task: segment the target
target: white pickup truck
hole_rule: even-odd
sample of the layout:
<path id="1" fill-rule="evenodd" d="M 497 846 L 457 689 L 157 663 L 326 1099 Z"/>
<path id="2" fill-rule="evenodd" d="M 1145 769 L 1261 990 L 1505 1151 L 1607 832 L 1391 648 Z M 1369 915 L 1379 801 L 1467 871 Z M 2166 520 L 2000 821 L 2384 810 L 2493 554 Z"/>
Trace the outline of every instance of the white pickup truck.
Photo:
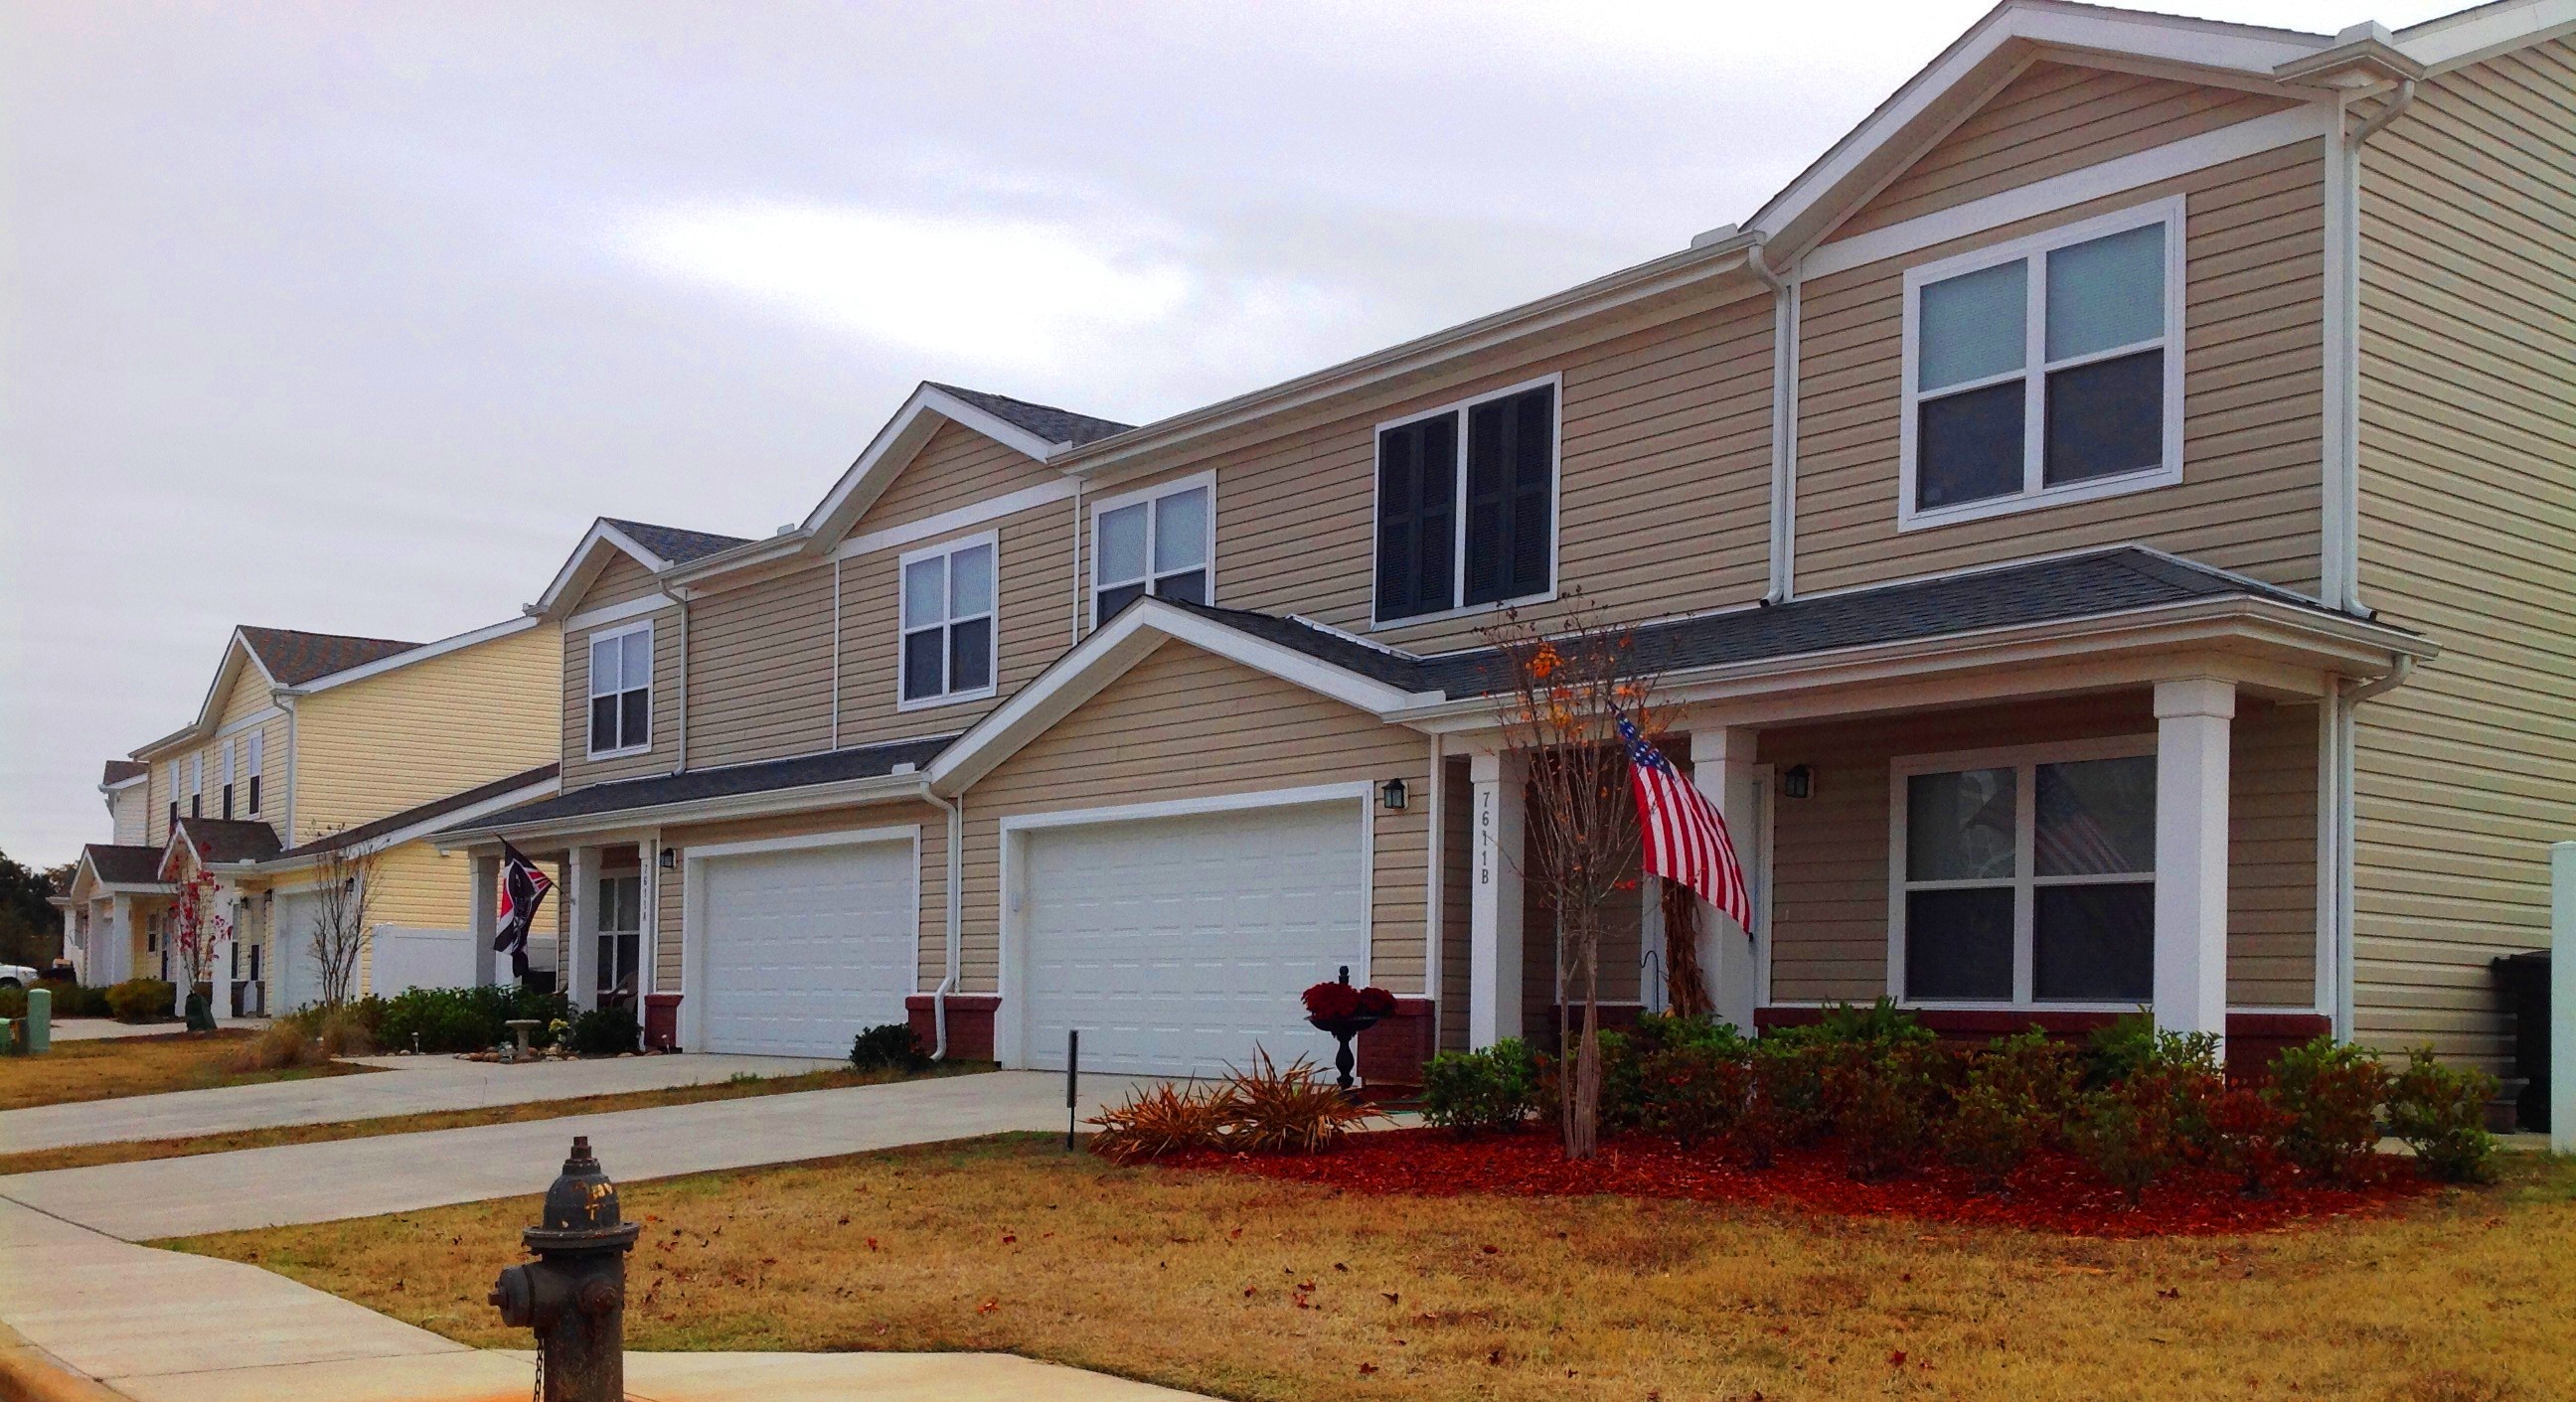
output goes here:
<path id="1" fill-rule="evenodd" d="M 40 976 L 38 970 L 32 967 L 0 964 L 0 988 L 22 988 L 32 986 Z"/>

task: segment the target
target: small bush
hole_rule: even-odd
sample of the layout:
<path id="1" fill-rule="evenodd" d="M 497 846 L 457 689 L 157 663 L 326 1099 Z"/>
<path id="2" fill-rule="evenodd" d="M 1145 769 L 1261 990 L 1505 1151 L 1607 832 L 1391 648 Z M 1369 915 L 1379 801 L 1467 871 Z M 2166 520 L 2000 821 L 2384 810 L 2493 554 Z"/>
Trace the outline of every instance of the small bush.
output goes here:
<path id="1" fill-rule="evenodd" d="M 137 977 L 121 982 L 107 989 L 104 995 L 111 1014 L 119 1021 L 132 1023 L 149 1021 L 170 1016 L 175 1005 L 176 987 L 171 981 Z"/>
<path id="2" fill-rule="evenodd" d="M 293 1020 L 281 1019 L 273 1022 L 232 1055 L 233 1068 L 243 1072 L 275 1070 L 307 1064 L 311 1057 L 312 1045 Z"/>
<path id="3" fill-rule="evenodd" d="M 1263 1153 L 1315 1153 L 1330 1148 L 1350 1126 L 1372 1118 L 1374 1113 L 1346 1096 L 1303 1056 L 1286 1068 L 1277 1068 L 1266 1052 L 1257 1050 L 1251 1068 L 1229 1072 L 1224 1086 L 1231 1110 L 1226 1142 L 1236 1148 Z"/>
<path id="4" fill-rule="evenodd" d="M 1937 1036 L 1913 1015 L 1884 994 L 1867 1007 L 1846 1003 L 1829 1005 L 1816 1023 L 1778 1029 L 1768 1034 L 1765 1040 L 1832 1045 L 1933 1044 Z"/>
<path id="5" fill-rule="evenodd" d="M 1132 1089 L 1123 1105 L 1107 1109 L 1089 1123 L 1101 1128 L 1088 1142 L 1092 1150 L 1122 1164 L 1182 1152 L 1219 1147 L 1234 1119 L 1232 1095 L 1224 1084 L 1191 1084 L 1183 1088 L 1167 1083 Z"/>
<path id="6" fill-rule="evenodd" d="M 2285 1178 L 2289 1162 L 2283 1145 L 2291 1118 L 2263 1094 L 2251 1088 L 2225 1088 L 2211 1098 L 2198 1124 L 2202 1138 L 2196 1148 L 2211 1166 L 2238 1179 L 2242 1193 L 2250 1197 L 2267 1197 Z"/>
<path id="7" fill-rule="evenodd" d="M 877 1025 L 864 1029 L 855 1036 L 850 1055 L 851 1064 L 859 1071 L 913 1072 L 925 1069 L 931 1064 L 908 1021 Z"/>
<path id="8" fill-rule="evenodd" d="M 2053 1134 L 2073 1108 L 2080 1092 L 2083 1069 L 2081 1054 L 2072 1044 L 2035 1027 L 2021 1034 L 1995 1039 L 1973 1057 L 1969 1069 L 1970 1081 L 1983 1080 L 2009 1096 L 2028 1101 L 2046 1119 Z"/>
<path id="9" fill-rule="evenodd" d="M 571 1017 L 569 1001 L 561 994 L 533 992 L 517 984 L 454 988 L 413 988 L 384 1000 L 367 999 L 348 1006 L 358 1007 L 361 1019 L 372 1018 L 375 1044 L 396 1050 L 449 1053 L 485 1050 L 513 1040 L 507 1022 L 527 1018 L 545 1024 Z"/>
<path id="10" fill-rule="evenodd" d="M 2124 1082 L 2139 1074 L 2160 1068 L 2185 1067 L 2218 1071 L 2216 1036 L 2206 1033 L 2186 1033 L 2157 1029 L 2150 1014 L 2138 1013 L 2122 1017 L 2091 1034 L 2084 1057 L 2086 1064 L 2085 1085 L 2095 1089 Z"/>
<path id="11" fill-rule="evenodd" d="M 1687 1044 L 1660 1049 L 1644 1060 L 1638 1073 L 1643 1096 L 1638 1126 L 1649 1133 L 1669 1138 L 1688 1148 L 1732 1133 L 1742 1117 L 1751 1076 L 1746 1058 L 1709 1044 Z"/>
<path id="12" fill-rule="evenodd" d="M 1753 1045 L 1747 1061 L 1748 1085 L 1745 1101 L 1737 1121 L 1734 1139 L 1753 1168 L 1770 1168 L 1779 1150 L 1812 1142 L 1827 1124 L 1822 1050 L 1811 1042 L 1767 1035 Z"/>
<path id="13" fill-rule="evenodd" d="M 2286 1153 L 2302 1170 L 2329 1181 L 2343 1181 L 2371 1154 L 2377 1139 L 2376 1114 L 2389 1089 L 2390 1075 L 2370 1050 L 2321 1036 L 2283 1053 L 2275 1064 L 2269 1096 L 2289 1118 L 2282 1142 Z"/>
<path id="14" fill-rule="evenodd" d="M 0 1018 L 16 1020 L 27 1015 L 27 999 L 25 990 L 17 985 L 0 986 Z"/>
<path id="15" fill-rule="evenodd" d="M 2414 1150 L 2420 1172 L 2445 1182 L 2483 1182 L 2492 1176 L 2495 1141 L 2485 1126 L 2486 1105 L 2500 1090 L 2496 1078 L 2481 1069 L 2442 1067 L 2429 1046 L 2411 1050 L 2407 1067 L 2393 1078 L 2386 1095 L 2390 1131 Z"/>
<path id="16" fill-rule="evenodd" d="M 1899 1174 L 1914 1166 L 1921 1153 L 1950 1060 L 1931 1040 L 1865 1040 L 1825 1045 L 1822 1090 L 1832 1126 L 1843 1144 L 1848 1172 L 1855 1180 L 1874 1181 Z"/>
<path id="17" fill-rule="evenodd" d="M 1649 1129 L 1648 1121 L 1656 1116 L 1652 1103 L 1657 1093 L 1647 1082 L 1659 1060 L 1673 1053 L 1689 1053 L 1694 1064 L 1705 1064 L 1712 1058 L 1742 1062 L 1751 1044 L 1729 1023 L 1704 1016 L 1649 1013 L 1642 1016 L 1624 1032 L 1603 1031 L 1600 1035 L 1603 1058 L 1600 1116 L 1604 1130 Z"/>
<path id="18" fill-rule="evenodd" d="M 367 1005 L 370 999 L 354 1003 L 347 1003 L 323 1011 L 314 1030 L 315 1045 L 323 1059 L 370 1055 L 376 1050 L 371 1010 Z"/>
<path id="19" fill-rule="evenodd" d="M 52 1015 L 57 1018 L 78 1017 L 104 1017 L 110 1015 L 105 988 L 86 987 L 69 979 L 43 978 L 32 986 L 46 989 L 53 994 Z"/>
<path id="20" fill-rule="evenodd" d="M 2068 1045 L 2035 1028 L 2017 1036 L 1995 1039 L 1971 1061 L 1949 1117 L 1936 1125 L 1935 1136 L 1944 1159 L 1968 1172 L 1982 1190 L 1995 1191 L 2044 1143 L 2063 1134 L 2064 1119 L 2075 1096 L 2078 1073 L 2075 1054 Z"/>
<path id="21" fill-rule="evenodd" d="M 1466 1053 L 1444 1052 L 1437 1055 L 1425 1067 L 1421 1110 L 1427 1123 L 1463 1134 L 1516 1127 L 1536 1108 L 1539 1098 L 1540 1069 L 1534 1051 L 1521 1040 L 1511 1037 L 1480 1051 Z"/>
<path id="22" fill-rule="evenodd" d="M 584 1056 L 608 1056 L 635 1051 L 639 1044 L 641 1031 L 635 1011 L 631 1006 L 620 1005 L 583 1011 L 572 1017 L 565 1041 L 574 1054 Z"/>
<path id="23" fill-rule="evenodd" d="M 2166 1088 L 2145 1077 L 2134 1077 L 2118 1085 L 2088 1093 L 2067 1129 L 2071 1148 L 2098 1172 L 2121 1189 L 2132 1207 L 2139 1203 L 2146 1187 L 2181 1163 L 2182 1145 L 2174 1131 Z"/>

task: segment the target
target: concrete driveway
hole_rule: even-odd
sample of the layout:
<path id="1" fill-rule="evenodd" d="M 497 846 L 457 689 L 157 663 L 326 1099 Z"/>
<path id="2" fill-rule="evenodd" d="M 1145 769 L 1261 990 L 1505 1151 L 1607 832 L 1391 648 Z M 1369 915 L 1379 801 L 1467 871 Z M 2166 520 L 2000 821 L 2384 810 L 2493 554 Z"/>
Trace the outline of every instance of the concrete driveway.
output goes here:
<path id="1" fill-rule="evenodd" d="M 20 1152 L 82 1144 L 185 1137 L 273 1126 L 337 1122 L 720 1082 L 736 1074 L 775 1076 L 836 1067 L 846 1063 L 774 1057 L 684 1054 L 505 1064 L 463 1061 L 450 1056 L 384 1056 L 353 1059 L 380 1072 L 53 1105 L 0 1112 L 0 1152 Z"/>
<path id="2" fill-rule="evenodd" d="M 540 1192 L 555 1178 L 573 1135 L 587 1135 L 608 1174 L 619 1182 L 799 1160 L 1012 1131 L 1062 1131 L 1067 1123 L 1064 1079 L 1044 1072 L 994 1073 L 365 1138 L 0 1177 L 0 1197 L 127 1241 L 365 1216 Z M 1084 1118 L 1124 1099 L 1136 1080 L 1104 1076 L 1083 1078 Z"/>

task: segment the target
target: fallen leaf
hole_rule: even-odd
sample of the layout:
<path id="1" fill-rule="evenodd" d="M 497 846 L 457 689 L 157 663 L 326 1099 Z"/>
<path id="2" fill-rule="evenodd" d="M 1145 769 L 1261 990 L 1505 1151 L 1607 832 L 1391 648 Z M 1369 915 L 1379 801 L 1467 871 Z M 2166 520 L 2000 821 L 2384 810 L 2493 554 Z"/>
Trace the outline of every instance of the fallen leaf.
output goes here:
<path id="1" fill-rule="evenodd" d="M 1906 1352 L 1902 1350 L 1896 1350 L 1891 1353 L 1888 1359 L 1889 1367 L 1902 1367 L 1908 1358 Z"/>
<path id="2" fill-rule="evenodd" d="M 1373 1375 L 1378 1372 L 1378 1366 L 1373 1362 L 1364 1361 L 1358 1365 L 1358 1372 L 1363 1376 Z"/>
<path id="3" fill-rule="evenodd" d="M 999 1309 L 998 1298 L 988 1297 L 978 1306 L 978 1314 L 990 1314 L 995 1312 Z"/>
<path id="4" fill-rule="evenodd" d="M 1400 1296 L 1398 1292 L 1381 1292 L 1384 1299 L 1391 1305 L 1400 1304 Z"/>

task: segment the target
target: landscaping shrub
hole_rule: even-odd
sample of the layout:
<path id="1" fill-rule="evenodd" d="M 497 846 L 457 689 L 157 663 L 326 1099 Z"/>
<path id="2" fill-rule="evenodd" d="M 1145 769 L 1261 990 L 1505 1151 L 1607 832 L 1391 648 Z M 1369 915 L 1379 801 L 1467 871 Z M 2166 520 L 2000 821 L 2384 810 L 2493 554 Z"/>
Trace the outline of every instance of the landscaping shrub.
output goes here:
<path id="1" fill-rule="evenodd" d="M 1534 1051 L 1522 1040 L 1509 1037 L 1479 1052 L 1440 1052 L 1426 1065 L 1421 1101 L 1423 1117 L 1430 1124 L 1463 1134 L 1516 1127 L 1536 1108 L 1539 1098 L 1540 1069 Z"/>
<path id="2" fill-rule="evenodd" d="M 2133 1079 L 2086 1094 L 2068 1128 L 2069 1143 L 2076 1153 L 2123 1192 L 2131 1206 L 2139 1205 L 2145 1188 L 2182 1162 L 2182 1144 L 2175 1132 L 2167 1089 L 2143 1078 Z"/>
<path id="3" fill-rule="evenodd" d="M 1937 1041 L 1936 1034 L 1922 1024 L 1911 1011 L 1901 1008 L 1884 994 L 1867 1007 L 1842 1002 L 1825 1007 L 1817 1023 L 1781 1028 L 1767 1034 L 1765 1040 L 1834 1045 L 1853 1044 L 1876 1045 L 1913 1044 L 1928 1045 Z"/>
<path id="4" fill-rule="evenodd" d="M 621 1005 L 583 1011 L 573 1017 L 565 1040 L 573 1054 L 584 1056 L 606 1056 L 635 1051 L 640 1043 L 641 1030 L 634 1008 Z"/>
<path id="5" fill-rule="evenodd" d="M 2078 1075 L 2075 1053 L 2068 1045 L 2035 1028 L 2026 1033 L 1994 1040 L 1971 1060 L 1949 1116 L 1936 1125 L 1935 1136 L 1944 1159 L 1969 1173 L 1981 1189 L 1995 1192 L 2042 1145 L 2063 1134 L 2065 1116 L 2074 1100 Z"/>
<path id="6" fill-rule="evenodd" d="M 2309 1042 L 2284 1052 L 2275 1064 L 2269 1093 L 2274 1104 L 2289 1116 L 2282 1143 L 2286 1153 L 2302 1170 L 2330 1181 L 2343 1181 L 2371 1154 L 2377 1139 L 2376 1113 L 2389 1091 L 2390 1075 L 2369 1049 L 2337 1042 L 2323 1034 Z"/>
<path id="7" fill-rule="evenodd" d="M 235 1070 L 248 1072 L 282 1069 L 307 1064 L 313 1046 L 296 1023 L 288 1018 L 274 1021 L 257 1036 L 234 1053 L 231 1061 Z"/>
<path id="8" fill-rule="evenodd" d="M 1822 1050 L 1812 1041 L 1767 1035 L 1754 1044 L 1747 1059 L 1748 1086 L 1733 1138 L 1754 1168 L 1770 1168 L 1780 1149 L 1808 1144 L 1820 1134 L 1827 1123 Z"/>
<path id="9" fill-rule="evenodd" d="M 0 986 L 0 1018 L 16 1019 L 26 1017 L 27 1007 L 26 991 L 22 988 L 14 985 Z"/>
<path id="10" fill-rule="evenodd" d="M 2035 1027 L 2020 1034 L 1995 1039 L 1973 1057 L 1969 1069 L 1969 1081 L 1983 1080 L 2007 1095 L 2029 1101 L 2044 1118 L 2052 1134 L 2061 1126 L 2079 1096 L 2083 1070 L 2081 1053 L 2071 1044 Z"/>
<path id="11" fill-rule="evenodd" d="M 1093 1150 L 1117 1162 L 1126 1163 L 1182 1152 L 1219 1147 L 1234 1117 L 1232 1098 L 1226 1085 L 1193 1083 L 1183 1088 L 1167 1083 L 1132 1089 L 1123 1105 L 1107 1109 L 1088 1122 L 1101 1128 L 1088 1143 Z"/>
<path id="12" fill-rule="evenodd" d="M 871 1026 L 855 1035 L 850 1054 L 851 1065 L 859 1071 L 883 1071 L 910 1072 L 925 1069 L 931 1064 L 908 1021 Z"/>
<path id="13" fill-rule="evenodd" d="M 105 1017 L 111 1015 L 104 988 L 84 986 L 70 979 L 43 978 L 33 986 L 49 990 L 53 995 L 53 1014 L 56 1018 L 75 1017 Z"/>
<path id="14" fill-rule="evenodd" d="M 2150 1014 L 2138 1013 L 2122 1017 L 2093 1033 L 2086 1048 L 2084 1085 L 2094 1089 L 2125 1082 L 2143 1072 L 2158 1068 L 2187 1067 L 2217 1072 L 2217 1037 L 2207 1033 L 2185 1033 L 2157 1029 Z"/>
<path id="15" fill-rule="evenodd" d="M 2286 1175 L 2289 1161 L 2282 1143 L 2291 1123 L 2290 1116 L 2259 1091 L 2243 1087 L 2225 1088 L 2211 1098 L 2201 1122 L 2202 1140 L 2198 1150 L 2211 1166 L 2238 1179 L 2241 1191 L 2248 1197 L 2268 1197 Z"/>
<path id="16" fill-rule="evenodd" d="M 2442 1067 L 2429 1046 L 2411 1050 L 2407 1067 L 2396 1075 L 2385 1093 L 2390 1131 L 2414 1150 L 2421 1173 L 2445 1182 L 2478 1182 L 2491 1178 L 2495 1141 L 2485 1127 L 2486 1104 L 2499 1092 L 2496 1078 L 2481 1069 Z"/>
<path id="17" fill-rule="evenodd" d="M 369 1055 L 376 1050 L 375 1023 L 381 1016 L 381 1000 L 364 999 L 323 1010 L 313 1030 L 314 1043 L 323 1059 Z"/>
<path id="18" fill-rule="evenodd" d="M 390 1049 L 445 1053 L 486 1050 L 511 1040 L 508 1021 L 529 1018 L 545 1024 L 571 1017 L 569 1001 L 562 994 L 538 993 L 514 984 L 473 987 L 407 990 L 381 1002 L 374 1016 L 374 1041 Z"/>
<path id="19" fill-rule="evenodd" d="M 1745 1055 L 1702 1042 L 1662 1048 L 1644 1059 L 1638 1069 L 1639 1097 L 1638 1126 L 1646 1132 L 1675 1140 L 1686 1148 L 1733 1133 L 1742 1118 L 1750 1082 L 1749 1064 Z"/>
<path id="20" fill-rule="evenodd" d="M 1603 1062 L 1600 1114 L 1604 1130 L 1649 1129 L 1654 1094 L 1645 1083 L 1650 1075 L 1670 1075 L 1678 1066 L 1653 1070 L 1659 1060 L 1673 1053 L 1690 1053 L 1685 1071 L 1694 1071 L 1717 1059 L 1742 1063 L 1751 1044 L 1730 1024 L 1707 1016 L 1648 1013 L 1624 1031 L 1600 1033 Z"/>
<path id="21" fill-rule="evenodd" d="M 1866 1039 L 1822 1044 L 1822 1089 L 1827 1116 L 1844 1149 L 1848 1173 L 1858 1181 L 1876 1181 L 1905 1171 L 1917 1162 L 1951 1066 L 1951 1057 L 1930 1039 Z"/>
<path id="22" fill-rule="evenodd" d="M 1373 1117 L 1373 1112 L 1354 1102 L 1302 1056 L 1286 1068 L 1278 1068 L 1265 1051 L 1257 1051 L 1251 1068 L 1231 1071 L 1224 1084 L 1231 1112 L 1225 1140 L 1232 1147 L 1258 1153 L 1315 1153 L 1331 1147 L 1349 1127 Z"/>
<path id="23" fill-rule="evenodd" d="M 112 1016 L 123 1022 L 142 1022 L 170 1016 L 175 1003 L 176 989 L 172 982 L 158 979 L 137 978 L 123 981 L 105 990 L 104 996 Z"/>

